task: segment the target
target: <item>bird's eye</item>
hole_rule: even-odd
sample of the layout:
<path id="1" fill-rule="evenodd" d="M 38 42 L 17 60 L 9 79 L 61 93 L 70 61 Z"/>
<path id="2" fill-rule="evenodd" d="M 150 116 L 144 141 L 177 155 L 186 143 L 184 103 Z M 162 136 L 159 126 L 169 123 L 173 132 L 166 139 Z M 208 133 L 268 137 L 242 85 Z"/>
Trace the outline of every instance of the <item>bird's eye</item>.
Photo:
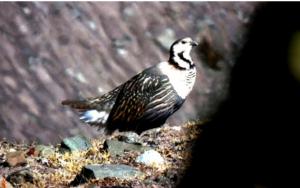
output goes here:
<path id="1" fill-rule="evenodd" d="M 185 41 L 180 42 L 183 44 L 184 44 L 187 42 Z"/>

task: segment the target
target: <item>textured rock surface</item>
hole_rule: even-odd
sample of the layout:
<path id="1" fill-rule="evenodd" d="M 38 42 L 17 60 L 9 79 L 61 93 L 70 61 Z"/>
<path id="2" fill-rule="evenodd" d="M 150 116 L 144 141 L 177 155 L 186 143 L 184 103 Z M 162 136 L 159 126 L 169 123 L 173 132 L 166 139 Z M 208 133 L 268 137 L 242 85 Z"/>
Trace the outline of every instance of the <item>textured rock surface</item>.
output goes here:
<path id="1" fill-rule="evenodd" d="M 156 167 L 160 167 L 164 164 L 164 160 L 163 158 L 157 151 L 153 150 L 148 150 L 150 151 L 145 151 L 144 153 L 137 157 L 136 162 L 144 164 L 148 166 Z"/>
<path id="2" fill-rule="evenodd" d="M 0 58 L 1 64 L 0 73 L 0 122 L 1 128 L 0 137 L 20 141 L 41 141 L 45 143 L 57 143 L 62 138 L 80 133 L 90 136 L 97 136 L 101 134 L 94 128 L 82 124 L 72 110 L 59 106 L 62 99 L 94 96 L 103 94 L 117 86 L 145 68 L 168 58 L 168 52 L 167 47 L 173 39 L 185 36 L 190 36 L 196 40 L 205 39 L 205 48 L 201 48 L 193 54 L 198 71 L 196 86 L 182 109 L 171 118 L 169 122 L 178 125 L 190 119 L 198 118 L 203 119 L 209 116 L 226 94 L 226 81 L 228 77 L 228 73 L 234 63 L 234 58 L 243 43 L 243 38 L 251 14 L 257 4 L 244 2 L 209 3 L 205 2 L 175 3 L 143 2 L 144 3 L 124 2 L 107 3 L 103 2 L 93 3 L 55 2 L 47 3 L 41 2 L 23 3 L 0 3 L 0 17 Z M 205 57 L 202 62 L 198 55 L 201 50 Z"/>
<path id="3" fill-rule="evenodd" d="M 64 151 L 72 151 L 70 152 L 86 150 L 90 148 L 92 146 L 89 140 L 83 136 L 76 136 L 72 137 L 63 139 L 62 143 L 61 144 L 61 150 Z"/>
<path id="4" fill-rule="evenodd" d="M 111 164 L 103 165 L 95 164 L 93 165 L 88 165 L 84 167 L 83 168 L 80 174 L 75 179 L 71 184 L 75 185 L 83 182 L 90 179 L 98 179 L 96 180 L 107 178 L 112 178 L 125 179 L 127 180 L 135 178 L 140 177 L 144 174 L 143 173 L 136 169 L 130 166 L 121 164 Z"/>
<path id="5" fill-rule="evenodd" d="M 140 152 L 146 151 L 151 149 L 151 148 L 147 146 L 143 146 L 138 144 L 131 144 L 115 140 L 106 140 L 104 144 L 104 146 L 112 157 L 113 156 L 121 155 L 125 152 L 135 151 Z"/>
<path id="6" fill-rule="evenodd" d="M 7 157 L 6 161 L 9 166 L 12 167 L 19 165 L 23 165 L 27 163 L 26 161 L 24 152 L 20 151 L 14 151 L 16 152 L 11 152 L 6 155 L 6 159 Z"/>
<path id="7" fill-rule="evenodd" d="M 142 142 L 140 141 L 140 137 L 137 133 L 131 132 L 124 132 L 118 136 L 118 140 L 124 142 L 131 144 L 134 144 Z"/>
<path id="8" fill-rule="evenodd" d="M 0 176 L 5 178 L 10 177 L 10 182 L 17 187 L 70 187 L 70 184 L 75 185 L 76 183 L 85 183 L 82 187 L 88 187 L 91 183 L 98 187 L 131 187 L 135 188 L 142 187 L 174 187 L 180 180 L 185 170 L 189 165 L 191 148 L 197 137 L 201 132 L 199 124 L 195 122 L 182 125 L 181 131 L 175 130 L 170 126 L 167 126 L 147 132 L 141 139 L 146 146 L 150 147 L 150 144 L 163 157 L 165 164 L 157 168 L 147 167 L 136 162 L 135 161 L 138 156 L 141 152 L 132 151 L 126 152 L 119 156 L 113 157 L 105 150 L 103 145 L 104 141 L 102 138 L 90 140 L 93 146 L 88 151 L 59 153 L 60 143 L 53 147 L 55 154 L 42 156 L 37 154 L 35 143 L 30 144 L 12 144 L 4 141 L 0 141 Z M 115 164 L 106 166 L 111 170 L 117 170 L 116 166 L 119 164 L 127 165 L 143 173 L 145 176 L 135 178 L 123 179 L 115 178 L 93 179 L 86 181 L 88 177 L 83 177 L 80 173 L 84 166 L 92 164 L 99 164 L 99 168 L 103 168 L 102 164 Z M 10 167 L 4 163 L 8 153 L 14 151 L 26 151 L 25 157 L 28 162 L 25 166 L 20 166 Z M 117 140 L 118 134 L 113 134 L 112 139 Z M 18 186 L 19 182 L 21 182 L 22 186 Z"/>
<path id="9" fill-rule="evenodd" d="M 7 181 L 8 181 L 16 187 L 20 187 L 18 186 L 23 185 L 26 183 L 33 183 L 33 178 L 34 180 L 32 173 L 28 170 L 24 169 L 19 171 L 14 172 L 9 175 L 8 174 Z"/>
<path id="10" fill-rule="evenodd" d="M 35 149 L 37 152 L 39 156 L 43 157 L 47 157 L 55 153 L 55 149 L 53 147 L 44 145 L 37 145 L 35 148 Z"/>

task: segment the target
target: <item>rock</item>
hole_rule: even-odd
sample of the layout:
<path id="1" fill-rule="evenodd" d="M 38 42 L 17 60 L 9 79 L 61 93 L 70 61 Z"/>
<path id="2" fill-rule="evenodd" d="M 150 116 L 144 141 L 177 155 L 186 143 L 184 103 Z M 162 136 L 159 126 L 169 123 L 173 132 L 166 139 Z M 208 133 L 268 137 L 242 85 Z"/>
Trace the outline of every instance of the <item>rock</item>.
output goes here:
<path id="1" fill-rule="evenodd" d="M 35 148 L 35 149 L 38 153 L 39 156 L 44 157 L 48 157 L 53 154 L 55 153 L 55 149 L 53 147 L 44 145 L 37 145 Z"/>
<path id="2" fill-rule="evenodd" d="M 11 173 L 12 174 L 8 175 L 7 180 L 8 181 L 16 187 L 18 187 L 23 184 L 27 182 L 32 183 L 33 183 L 33 176 L 31 172 L 29 170 L 25 169 L 26 170 L 15 171 L 17 172 Z"/>
<path id="3" fill-rule="evenodd" d="M 106 140 L 104 144 L 104 148 L 108 151 L 110 155 L 114 157 L 118 155 L 120 156 L 121 155 L 126 151 L 134 151 L 143 152 L 151 149 L 150 147 L 139 145 L 141 144 L 131 144 L 115 140 Z"/>
<path id="4" fill-rule="evenodd" d="M 13 188 L 13 186 L 9 183 L 11 182 L 6 181 L 6 179 L 2 177 L 0 177 L 0 188 Z"/>
<path id="5" fill-rule="evenodd" d="M 79 82 L 84 83 L 88 83 L 87 79 L 86 78 L 81 72 L 76 72 L 72 69 L 71 68 L 67 68 L 65 71 L 66 74 L 75 79 Z"/>
<path id="6" fill-rule="evenodd" d="M 128 51 L 124 49 L 120 48 L 117 48 L 117 51 L 118 55 L 125 56 L 128 54 Z"/>
<path id="7" fill-rule="evenodd" d="M 131 144 L 136 144 L 140 143 L 140 138 L 138 134 L 134 132 L 126 132 L 122 133 L 122 134 L 118 136 L 118 140 L 124 142 Z"/>
<path id="8" fill-rule="evenodd" d="M 149 151 L 145 151 L 144 153 L 137 157 L 136 162 L 139 163 L 145 164 L 145 165 L 153 167 L 160 167 L 164 164 L 164 160 L 163 158 L 157 151 L 153 150 L 147 150 Z"/>
<path id="9" fill-rule="evenodd" d="M 118 55 L 125 56 L 129 53 L 128 52 L 126 49 L 128 45 L 129 46 L 132 42 L 132 38 L 128 35 L 126 35 L 121 38 L 113 38 L 112 41 L 112 45 L 116 50 L 118 54 Z"/>
<path id="10" fill-rule="evenodd" d="M 112 46 L 115 48 L 125 48 L 131 44 L 132 42 L 132 38 L 128 35 L 126 35 L 121 38 L 113 38 L 112 41 Z"/>
<path id="11" fill-rule="evenodd" d="M 69 137 L 71 138 L 66 138 L 61 142 L 61 146 L 60 150 L 63 151 L 71 151 L 69 152 L 79 151 L 88 150 L 92 146 L 89 140 L 83 136 L 77 135 L 79 136 Z"/>
<path id="12" fill-rule="evenodd" d="M 122 164 L 103 164 L 105 165 L 99 164 L 92 164 L 94 165 L 90 165 L 84 166 L 80 174 L 76 176 L 72 183 L 71 181 L 71 186 L 75 186 L 81 183 L 83 183 L 90 179 L 98 179 L 96 180 L 107 178 L 117 178 L 125 180 L 133 179 L 134 178 L 140 177 L 144 174 L 142 172 L 130 166 Z"/>
<path id="13" fill-rule="evenodd" d="M 95 22 L 93 21 L 88 21 L 88 25 L 90 29 L 95 30 L 97 29 L 97 26 Z"/>
<path id="14" fill-rule="evenodd" d="M 176 40 L 175 33 L 171 28 L 168 28 L 162 32 L 157 38 L 158 39 L 156 39 L 159 44 L 166 50 L 169 50 L 170 47 L 175 40 Z"/>
<path id="15" fill-rule="evenodd" d="M 78 81 L 82 83 L 88 83 L 88 82 L 84 75 L 80 72 L 76 73 L 75 77 L 77 80 Z"/>
<path id="16" fill-rule="evenodd" d="M 123 15 L 125 18 L 128 17 L 132 17 L 136 15 L 136 13 L 134 9 L 134 7 L 130 6 L 126 7 L 123 9 Z"/>
<path id="17" fill-rule="evenodd" d="M 16 152 L 11 152 L 7 153 L 6 157 L 6 161 L 7 163 L 10 167 L 14 167 L 20 165 L 26 164 L 27 163 L 26 160 L 24 152 L 20 151 L 14 151 Z"/>

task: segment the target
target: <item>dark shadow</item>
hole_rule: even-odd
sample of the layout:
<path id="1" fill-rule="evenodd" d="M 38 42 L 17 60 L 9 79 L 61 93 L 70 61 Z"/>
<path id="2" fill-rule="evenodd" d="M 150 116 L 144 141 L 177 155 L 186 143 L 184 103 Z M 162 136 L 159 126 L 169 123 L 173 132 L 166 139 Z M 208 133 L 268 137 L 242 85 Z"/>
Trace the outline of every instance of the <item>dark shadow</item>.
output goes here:
<path id="1" fill-rule="evenodd" d="M 297 149 L 296 144 L 297 133 L 296 129 L 300 124 L 299 108 L 300 104 L 300 82 L 294 79 L 289 69 L 288 62 L 288 51 L 291 38 L 296 31 L 300 32 L 300 4 L 292 3 L 268 3 L 259 8 L 254 17 L 249 32 L 248 39 L 238 59 L 232 73 L 229 99 L 223 104 L 218 113 L 203 129 L 203 133 L 199 139 L 194 150 L 192 164 L 179 187 L 185 187 L 189 184 L 199 187 L 252 187 L 259 185 L 265 187 L 277 187 L 281 185 L 288 188 L 294 179 L 292 175 L 295 167 Z"/>

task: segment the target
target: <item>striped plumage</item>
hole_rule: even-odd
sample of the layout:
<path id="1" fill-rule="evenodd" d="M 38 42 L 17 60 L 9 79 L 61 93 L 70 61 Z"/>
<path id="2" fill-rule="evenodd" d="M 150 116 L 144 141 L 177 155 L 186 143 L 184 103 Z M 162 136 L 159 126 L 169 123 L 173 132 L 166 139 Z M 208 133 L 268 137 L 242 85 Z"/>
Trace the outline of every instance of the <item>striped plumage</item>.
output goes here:
<path id="1" fill-rule="evenodd" d="M 198 45 L 189 38 L 184 38 L 174 42 L 170 49 L 170 56 L 169 61 L 160 63 L 149 68 L 138 74 L 123 84 L 113 90 L 102 96 L 79 101 L 67 100 L 62 102 L 63 105 L 67 105 L 80 111 L 81 115 L 80 119 L 89 124 L 104 127 L 109 134 L 118 129 L 120 131 L 134 131 L 140 133 L 148 129 L 158 127 L 165 123 L 168 117 L 180 108 L 184 102 L 186 97 L 192 89 L 195 81 L 196 73 L 195 66 L 190 56 L 190 52 L 193 46 Z"/>

